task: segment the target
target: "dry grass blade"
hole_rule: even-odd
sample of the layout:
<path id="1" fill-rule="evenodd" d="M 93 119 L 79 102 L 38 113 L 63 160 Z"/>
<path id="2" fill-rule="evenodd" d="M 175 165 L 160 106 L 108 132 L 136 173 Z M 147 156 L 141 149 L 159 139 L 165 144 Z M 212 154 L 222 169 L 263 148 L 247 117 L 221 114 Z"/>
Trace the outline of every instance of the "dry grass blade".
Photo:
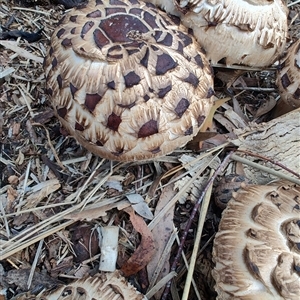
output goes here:
<path id="1" fill-rule="evenodd" d="M 195 239 L 194 246 L 190 262 L 184 289 L 183 293 L 182 300 L 187 300 L 189 296 L 189 292 L 196 261 L 201 238 L 204 224 L 207 213 L 208 207 L 210 202 L 212 190 L 212 184 L 207 191 L 207 192 L 204 197 L 201 207 L 199 216 L 197 232 Z M 211 178 L 213 174 L 213 170 L 211 170 L 210 176 Z"/>

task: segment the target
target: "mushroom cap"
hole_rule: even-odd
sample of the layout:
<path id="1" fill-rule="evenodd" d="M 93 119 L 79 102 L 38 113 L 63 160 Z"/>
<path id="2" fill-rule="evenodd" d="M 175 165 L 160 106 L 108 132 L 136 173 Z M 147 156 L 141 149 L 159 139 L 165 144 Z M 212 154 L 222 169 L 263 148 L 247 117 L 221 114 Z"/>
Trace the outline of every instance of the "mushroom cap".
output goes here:
<path id="1" fill-rule="evenodd" d="M 280 62 L 278 69 L 277 77 L 277 81 L 276 81 L 282 101 L 283 101 L 289 106 L 293 109 L 300 107 L 300 40 L 298 40 L 290 46 L 284 58 Z"/>
<path id="2" fill-rule="evenodd" d="M 300 299 L 300 211 L 300 187 L 293 184 L 279 182 L 268 185 L 249 185 L 234 194 L 223 213 L 218 232 L 214 241 L 213 256 L 216 264 L 213 273 L 216 283 L 215 287 L 218 294 L 218 299 L 240 299 L 245 300 L 268 299 L 272 300 L 277 299 L 293 300 Z"/>
<path id="3" fill-rule="evenodd" d="M 183 146 L 198 133 L 213 104 L 213 81 L 210 65 L 195 39 L 188 34 L 188 30 L 178 22 L 177 18 L 171 18 L 151 4 L 132 0 L 105 0 L 99 1 L 91 0 L 87 4 L 72 10 L 63 17 L 52 36 L 50 49 L 44 63 L 47 90 L 56 113 L 62 124 L 79 143 L 90 151 L 104 158 L 123 161 L 146 160 L 172 152 L 175 148 Z"/>
<path id="4" fill-rule="evenodd" d="M 120 273 L 119 270 L 111 273 L 103 273 L 98 276 L 85 278 L 80 279 L 71 283 L 66 286 L 62 285 L 54 289 L 48 290 L 36 296 L 28 293 L 22 294 L 15 297 L 14 300 L 88 300 L 145 300 L 146 298 L 131 285 L 127 281 Z"/>
<path id="5" fill-rule="evenodd" d="M 170 0 L 152 0 L 150 1 L 166 9 L 169 13 L 173 13 L 176 8 L 181 12 L 181 20 L 184 25 L 192 29 L 196 38 L 206 52 L 208 58 L 215 64 L 223 58 L 227 65 L 241 64 L 258 67 L 268 66 L 273 63 L 276 59 L 283 51 L 285 46 L 288 28 L 287 23 L 287 14 L 288 10 L 285 3 L 281 0 L 174 0 L 175 4 L 171 9 L 169 4 L 165 4 Z"/>

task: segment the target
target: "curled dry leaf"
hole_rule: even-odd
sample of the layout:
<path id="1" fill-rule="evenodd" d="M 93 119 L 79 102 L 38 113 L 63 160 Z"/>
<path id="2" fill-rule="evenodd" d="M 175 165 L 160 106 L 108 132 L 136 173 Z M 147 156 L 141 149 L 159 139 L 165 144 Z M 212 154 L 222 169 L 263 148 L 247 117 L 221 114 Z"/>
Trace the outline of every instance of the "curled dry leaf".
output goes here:
<path id="1" fill-rule="evenodd" d="M 85 300 L 142 300 L 146 298 L 127 282 L 125 278 L 117 271 L 113 273 L 102 273 L 97 276 L 80 279 L 68 285 L 61 285 L 56 289 L 46 291 L 37 296 L 27 293 L 15 297 L 11 300 L 78 300 L 76 299 Z"/>
<path id="2" fill-rule="evenodd" d="M 259 299 L 272 300 L 276 299 L 295 300 L 300 299 L 300 277 L 299 273 L 300 263 L 300 231 L 299 227 L 300 221 L 300 187 L 293 184 L 279 182 L 268 185 L 251 185 L 244 187 L 239 192 L 234 194 L 223 213 L 218 232 L 215 238 L 213 254 L 216 265 L 213 271 L 213 275 L 216 281 L 215 288 L 218 294 L 218 299 L 241 299 L 254 300 Z"/>
<path id="3" fill-rule="evenodd" d="M 131 207 L 124 209 L 130 216 L 130 220 L 135 230 L 141 234 L 141 242 L 137 249 L 125 264 L 121 268 L 121 269 L 125 276 L 129 276 L 135 274 L 139 271 L 146 266 L 153 256 L 155 250 L 155 246 L 154 242 L 153 235 L 147 226 L 144 220 L 140 216 L 136 215 L 133 209 Z"/>

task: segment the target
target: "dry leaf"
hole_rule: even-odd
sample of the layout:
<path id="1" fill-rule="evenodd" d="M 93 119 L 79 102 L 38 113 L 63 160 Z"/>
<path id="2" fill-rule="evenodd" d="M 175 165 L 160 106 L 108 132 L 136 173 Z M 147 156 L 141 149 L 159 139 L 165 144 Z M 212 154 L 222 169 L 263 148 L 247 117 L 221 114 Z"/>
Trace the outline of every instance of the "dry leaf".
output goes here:
<path id="1" fill-rule="evenodd" d="M 8 186 L 7 191 L 7 199 L 10 205 L 13 201 L 14 202 L 18 195 L 17 191 L 12 187 L 10 186 Z"/>
<path id="2" fill-rule="evenodd" d="M 23 206 L 28 209 L 29 208 L 35 207 L 45 198 L 52 193 L 59 189 L 61 186 L 60 182 L 56 179 L 52 179 L 47 181 L 39 183 L 32 188 L 32 192 L 26 199 L 26 204 Z"/>
<path id="3" fill-rule="evenodd" d="M 124 176 L 114 175 L 115 176 L 110 176 L 106 182 L 105 182 L 104 186 L 110 188 L 114 189 L 120 192 L 124 191 L 123 190 L 122 182 L 124 181 Z"/>
<path id="4" fill-rule="evenodd" d="M 70 228 L 70 233 L 72 245 L 75 254 L 74 261 L 82 263 L 81 262 L 92 257 L 98 253 L 99 253 L 99 248 L 98 244 L 99 242 L 97 233 L 92 226 L 85 224 L 76 224 Z"/>
<path id="5" fill-rule="evenodd" d="M 23 291 L 27 291 L 28 290 L 27 285 L 28 278 L 30 273 L 30 269 L 19 269 L 15 270 L 10 270 L 7 275 L 8 276 L 3 277 L 3 281 L 4 280 L 9 284 L 16 284 L 19 288 L 19 289 Z M 37 272 L 35 272 L 33 278 L 32 282 L 31 287 L 32 290 L 39 286 L 39 288 L 52 288 L 61 282 L 45 274 Z"/>
<path id="6" fill-rule="evenodd" d="M 19 177 L 15 175 L 12 175 L 8 177 L 8 181 L 10 184 L 17 185 L 19 181 Z"/>
<path id="7" fill-rule="evenodd" d="M 129 202 L 124 200 L 125 201 L 121 201 L 113 203 L 106 204 L 104 205 L 101 203 L 94 204 L 88 205 L 86 207 L 83 211 L 69 214 L 64 217 L 66 219 L 70 219 L 75 221 L 79 221 L 85 220 L 89 221 L 101 217 L 106 216 L 106 212 L 114 208 L 116 208 L 119 210 L 121 210 L 130 205 L 130 203 Z"/>
<path id="8" fill-rule="evenodd" d="M 125 276 L 129 276 L 135 274 L 146 266 L 149 262 L 153 256 L 155 251 L 155 246 L 153 236 L 144 220 L 139 216 L 135 214 L 133 208 L 129 207 L 123 210 L 130 215 L 130 220 L 135 230 L 141 234 L 141 243 L 127 262 L 123 265 L 121 269 Z"/>
<path id="9" fill-rule="evenodd" d="M 169 261 L 170 256 L 170 252 L 166 255 L 166 259 L 162 265 L 158 266 L 161 258 L 172 233 L 174 213 L 174 208 L 175 204 L 174 202 L 174 206 L 168 211 L 157 225 L 153 228 L 152 232 L 155 242 L 156 250 L 152 259 L 147 266 L 148 276 L 151 287 L 155 284 L 157 280 L 159 280 L 165 276 L 169 273 L 170 266 Z M 174 184 L 170 184 L 163 188 L 163 189 L 155 209 L 155 216 L 159 214 L 159 213 L 176 194 L 177 193 L 174 189 Z M 154 295 L 160 298 L 161 292 L 159 292 Z M 156 274 L 158 267 L 162 271 L 158 274 Z"/>
<path id="10" fill-rule="evenodd" d="M 132 205 L 133 209 L 141 216 L 144 218 L 151 220 L 153 219 L 153 215 L 150 209 L 144 199 L 140 194 L 127 194 L 126 197 Z"/>

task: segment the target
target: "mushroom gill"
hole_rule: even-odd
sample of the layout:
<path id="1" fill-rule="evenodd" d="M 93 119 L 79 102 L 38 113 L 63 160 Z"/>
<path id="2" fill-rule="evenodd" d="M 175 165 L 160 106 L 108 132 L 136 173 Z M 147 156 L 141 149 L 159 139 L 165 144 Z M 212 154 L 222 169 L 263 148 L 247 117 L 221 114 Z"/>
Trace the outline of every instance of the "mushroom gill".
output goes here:
<path id="1" fill-rule="evenodd" d="M 215 238 L 213 252 L 215 264 L 213 275 L 216 281 L 215 288 L 218 294 L 218 299 L 240 299 L 245 300 L 268 299 L 272 300 L 276 299 L 295 300 L 300 300 L 300 186 L 284 182 L 278 182 L 267 185 L 251 185 L 245 186 L 233 195 L 222 215 L 218 233 Z"/>

